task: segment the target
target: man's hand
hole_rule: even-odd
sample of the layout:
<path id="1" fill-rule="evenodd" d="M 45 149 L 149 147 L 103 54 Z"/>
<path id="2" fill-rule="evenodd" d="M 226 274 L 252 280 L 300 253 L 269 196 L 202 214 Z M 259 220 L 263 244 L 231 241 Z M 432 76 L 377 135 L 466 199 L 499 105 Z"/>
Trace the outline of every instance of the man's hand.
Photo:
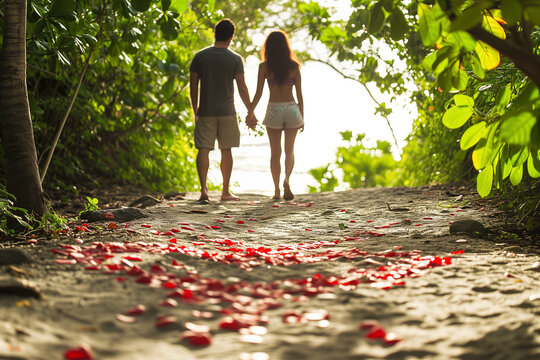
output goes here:
<path id="1" fill-rule="evenodd" d="M 258 121 L 253 112 L 250 113 L 249 112 L 246 118 L 246 124 L 250 129 L 254 130 L 258 122 Z"/>

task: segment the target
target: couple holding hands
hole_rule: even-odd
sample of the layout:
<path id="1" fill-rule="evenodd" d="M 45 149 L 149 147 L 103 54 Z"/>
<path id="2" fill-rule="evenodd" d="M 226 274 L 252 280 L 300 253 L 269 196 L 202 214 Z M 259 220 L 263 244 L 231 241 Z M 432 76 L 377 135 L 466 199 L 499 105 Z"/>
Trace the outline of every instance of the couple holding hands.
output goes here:
<path id="1" fill-rule="evenodd" d="M 190 96 L 195 118 L 194 140 L 198 152 L 196 162 L 201 188 L 200 203 L 209 203 L 207 184 L 207 175 L 209 167 L 209 152 L 214 149 L 216 138 L 221 152 L 221 171 L 223 179 L 222 201 L 240 199 L 229 191 L 229 185 L 233 164 L 231 148 L 240 146 L 240 135 L 234 102 L 234 81 L 236 81 L 240 97 L 248 111 L 246 123 L 253 130 L 258 123 L 254 111 L 262 95 L 265 80 L 267 81 L 270 93 L 269 103 L 263 123 L 266 127 L 271 149 L 271 172 L 275 188 L 273 199 L 281 199 L 280 181 L 281 167 L 281 137 L 284 132 L 285 174 L 283 185 L 283 199 L 292 200 L 294 196 L 290 189 L 289 180 L 294 164 L 294 143 L 298 130 L 304 128 L 303 115 L 303 101 L 301 85 L 300 65 L 290 47 L 287 35 L 282 31 L 273 31 L 268 35 L 261 50 L 262 62 L 259 67 L 256 93 L 252 102 L 245 82 L 243 60 L 239 55 L 228 49 L 235 32 L 235 25 L 231 19 L 223 19 L 214 26 L 215 44 L 197 52 L 190 65 Z M 293 86 L 296 91 L 296 102 L 293 95 Z"/>

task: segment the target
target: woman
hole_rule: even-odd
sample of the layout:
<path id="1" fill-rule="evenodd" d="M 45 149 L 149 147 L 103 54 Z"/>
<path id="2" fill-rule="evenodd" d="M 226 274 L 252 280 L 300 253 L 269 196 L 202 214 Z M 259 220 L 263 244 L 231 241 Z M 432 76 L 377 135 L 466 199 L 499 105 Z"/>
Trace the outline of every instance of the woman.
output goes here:
<path id="1" fill-rule="evenodd" d="M 284 192 L 282 197 L 286 200 L 291 200 L 295 197 L 290 190 L 289 181 L 294 165 L 294 146 L 295 138 L 299 129 L 303 130 L 304 126 L 303 115 L 303 100 L 301 86 L 300 64 L 290 46 L 287 34 L 282 31 L 274 31 L 268 35 L 261 50 L 262 62 L 259 66 L 257 88 L 250 110 L 254 111 L 262 95 L 265 79 L 267 80 L 270 93 L 269 102 L 265 118 L 263 122 L 267 129 L 271 150 L 271 171 L 275 189 L 274 199 L 280 199 L 280 176 L 281 168 L 280 164 L 281 152 L 281 140 L 282 132 L 285 133 L 284 147 L 285 153 L 285 176 L 283 184 Z M 296 102 L 293 95 L 293 85 L 296 91 Z"/>

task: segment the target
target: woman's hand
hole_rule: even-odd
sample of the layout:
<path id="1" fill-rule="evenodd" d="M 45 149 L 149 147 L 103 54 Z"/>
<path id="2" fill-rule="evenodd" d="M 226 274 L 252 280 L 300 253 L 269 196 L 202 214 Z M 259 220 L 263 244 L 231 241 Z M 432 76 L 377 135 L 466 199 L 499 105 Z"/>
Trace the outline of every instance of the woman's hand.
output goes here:
<path id="1" fill-rule="evenodd" d="M 258 121 L 253 112 L 249 112 L 246 118 L 246 124 L 250 129 L 254 130 L 258 122 Z"/>

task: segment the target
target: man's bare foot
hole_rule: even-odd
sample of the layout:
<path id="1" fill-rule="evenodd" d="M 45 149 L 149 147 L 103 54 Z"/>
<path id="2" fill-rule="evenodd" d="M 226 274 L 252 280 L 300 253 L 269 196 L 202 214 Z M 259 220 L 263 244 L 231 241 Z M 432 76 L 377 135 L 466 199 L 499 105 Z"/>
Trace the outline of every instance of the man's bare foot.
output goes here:
<path id="1" fill-rule="evenodd" d="M 226 194 L 222 194 L 221 199 L 221 201 L 239 201 L 240 199 L 239 197 L 234 195 L 230 193 Z"/>
<path id="2" fill-rule="evenodd" d="M 274 196 L 272 198 L 273 200 L 277 200 L 281 199 L 280 192 L 280 190 L 276 190 Z"/>
<path id="3" fill-rule="evenodd" d="M 291 191 L 290 187 L 288 183 L 284 183 L 283 186 L 284 186 L 284 190 L 283 199 L 287 201 L 292 200 L 294 199 L 294 195 Z"/>
<path id="4" fill-rule="evenodd" d="M 201 204 L 210 204 L 210 202 L 207 194 L 201 194 L 201 196 L 198 201 Z"/>

